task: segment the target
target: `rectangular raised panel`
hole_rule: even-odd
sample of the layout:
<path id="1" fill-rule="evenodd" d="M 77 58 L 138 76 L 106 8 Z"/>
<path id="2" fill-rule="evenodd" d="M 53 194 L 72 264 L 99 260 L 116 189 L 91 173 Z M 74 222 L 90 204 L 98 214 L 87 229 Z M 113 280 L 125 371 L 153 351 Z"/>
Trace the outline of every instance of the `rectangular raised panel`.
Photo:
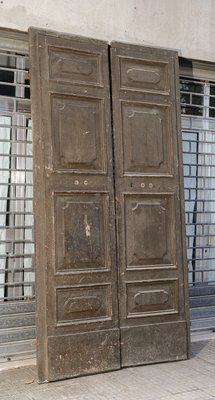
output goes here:
<path id="1" fill-rule="evenodd" d="M 58 82 L 73 83 L 92 85 L 94 86 L 97 85 L 101 86 L 103 84 L 102 80 L 101 61 L 101 55 L 89 53 L 71 49 L 65 49 L 55 48 L 49 47 L 49 72 L 50 78 Z"/>
<path id="2" fill-rule="evenodd" d="M 140 104 L 131 102 L 122 102 L 122 118 L 123 140 L 124 168 L 124 173 L 147 174 L 172 174 L 171 159 L 172 150 L 171 137 L 171 133 L 170 110 L 168 106 L 161 106 L 154 104 Z"/>
<path id="3" fill-rule="evenodd" d="M 140 282 L 126 283 L 127 293 L 127 313 L 128 317 L 139 317 L 150 316 L 174 313 L 178 313 L 178 280 L 166 280 L 164 281 Z"/>
<path id="4" fill-rule="evenodd" d="M 122 366 L 126 366 L 135 365 L 156 363 L 161 362 L 187 359 L 187 329 L 186 322 L 182 321 L 176 321 L 178 322 L 173 322 L 150 324 L 139 326 L 135 326 L 121 329 L 121 360 Z"/>
<path id="5" fill-rule="evenodd" d="M 106 269 L 110 268 L 110 245 L 108 220 L 109 196 L 104 194 L 55 194 L 54 202 L 55 212 L 55 236 L 57 245 L 56 252 L 56 265 L 57 271 L 65 271 L 100 269 Z"/>
<path id="6" fill-rule="evenodd" d="M 61 379 L 77 376 L 119 369 L 119 354 L 120 352 L 119 329 L 112 329 L 106 330 L 104 329 L 100 331 L 84 332 L 80 334 L 57 336 L 52 336 L 48 338 L 48 347 L 50 356 L 49 361 L 50 379 L 51 381 Z M 95 398 L 95 396 L 89 396 Z"/>
<path id="7" fill-rule="evenodd" d="M 103 121 L 104 117 L 103 112 L 103 100 L 76 96 L 52 95 L 51 100 L 52 114 L 53 148 L 53 161 L 55 169 L 63 169 L 87 172 L 89 171 L 96 172 L 105 172 L 106 166 L 106 154 L 104 140 L 104 130 Z"/>
<path id="8" fill-rule="evenodd" d="M 132 59 L 121 57 L 119 57 L 120 67 L 120 87 L 123 89 L 131 89 L 137 91 L 144 91 L 169 92 L 170 88 L 168 72 L 168 63 L 152 61 L 148 60 Z"/>
<path id="9" fill-rule="evenodd" d="M 139 268 L 149 266 L 156 266 L 173 265 L 175 260 L 173 258 L 175 242 L 175 228 L 173 206 L 173 199 L 171 195 L 134 195 L 125 195 L 125 228 L 126 246 L 125 244 L 127 265 L 128 268 Z"/>
<path id="10" fill-rule="evenodd" d="M 96 286 L 85 287 L 87 286 L 80 287 L 64 288 L 57 288 L 56 294 L 57 310 L 57 323 L 74 323 L 78 321 L 83 322 L 90 320 L 96 320 L 111 319 L 112 311 L 111 297 L 111 293 L 110 286 L 106 285 L 102 285 Z"/>

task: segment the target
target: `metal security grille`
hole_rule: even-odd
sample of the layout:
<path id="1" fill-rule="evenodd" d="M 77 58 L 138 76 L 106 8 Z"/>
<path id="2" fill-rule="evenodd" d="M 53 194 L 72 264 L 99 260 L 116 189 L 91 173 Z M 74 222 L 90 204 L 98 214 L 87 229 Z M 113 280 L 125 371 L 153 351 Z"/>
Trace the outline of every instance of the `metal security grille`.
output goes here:
<path id="1" fill-rule="evenodd" d="M 29 67 L 28 55 L 0 49 L 0 167 L 1 171 L 0 178 L 0 354 L 3 358 L 15 353 L 32 350 L 32 342 L 28 341 L 35 336 L 34 307 L 35 290 L 34 275 L 34 248 L 33 225 L 33 210 L 32 201 L 33 191 L 32 168 L 32 135 L 30 110 Z"/>
<path id="2" fill-rule="evenodd" d="M 186 225 L 187 245 L 188 267 L 188 276 L 190 291 L 191 318 L 192 322 L 191 328 L 194 330 L 203 329 L 211 329 L 215 327 L 215 83 L 204 80 L 193 79 L 185 77 L 180 78 L 182 123 L 184 172 L 185 200 Z"/>

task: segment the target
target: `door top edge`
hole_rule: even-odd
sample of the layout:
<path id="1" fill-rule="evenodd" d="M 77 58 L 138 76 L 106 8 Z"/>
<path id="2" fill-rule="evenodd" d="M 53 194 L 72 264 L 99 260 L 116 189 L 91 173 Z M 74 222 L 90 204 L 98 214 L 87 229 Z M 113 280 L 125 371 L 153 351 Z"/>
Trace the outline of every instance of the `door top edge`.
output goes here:
<path id="1" fill-rule="evenodd" d="M 61 32 L 53 30 L 49 30 L 32 26 L 28 30 L 29 36 L 33 37 L 41 35 L 51 37 L 53 37 L 57 39 L 74 40 L 78 40 L 80 42 L 108 47 L 108 42 L 103 40 L 93 38 L 80 35 L 80 36 L 76 34 Z"/>

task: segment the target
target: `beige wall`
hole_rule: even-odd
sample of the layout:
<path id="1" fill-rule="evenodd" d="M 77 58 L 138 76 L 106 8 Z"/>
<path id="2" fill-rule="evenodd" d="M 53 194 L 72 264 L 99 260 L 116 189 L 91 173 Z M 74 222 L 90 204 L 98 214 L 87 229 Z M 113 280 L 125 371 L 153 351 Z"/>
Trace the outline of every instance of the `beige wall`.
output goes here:
<path id="1" fill-rule="evenodd" d="M 183 57 L 211 61 L 215 61 L 215 0 L 0 0 L 0 26 L 22 30 L 27 30 L 29 26 L 35 26 L 108 40 L 120 40 L 177 49 Z"/>

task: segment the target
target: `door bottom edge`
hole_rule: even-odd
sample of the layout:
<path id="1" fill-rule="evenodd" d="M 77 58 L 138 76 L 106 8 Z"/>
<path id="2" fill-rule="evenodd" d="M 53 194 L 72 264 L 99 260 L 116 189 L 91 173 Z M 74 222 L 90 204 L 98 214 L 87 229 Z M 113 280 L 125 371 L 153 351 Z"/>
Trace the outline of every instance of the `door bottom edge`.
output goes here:
<path id="1" fill-rule="evenodd" d="M 62 379 L 66 379 L 116 370 L 120 368 L 120 350 L 119 329 L 113 329 L 109 330 L 106 330 L 90 332 L 74 335 L 63 335 L 48 338 L 48 350 L 50 355 L 49 360 L 49 374 L 48 381 L 53 381 Z"/>

